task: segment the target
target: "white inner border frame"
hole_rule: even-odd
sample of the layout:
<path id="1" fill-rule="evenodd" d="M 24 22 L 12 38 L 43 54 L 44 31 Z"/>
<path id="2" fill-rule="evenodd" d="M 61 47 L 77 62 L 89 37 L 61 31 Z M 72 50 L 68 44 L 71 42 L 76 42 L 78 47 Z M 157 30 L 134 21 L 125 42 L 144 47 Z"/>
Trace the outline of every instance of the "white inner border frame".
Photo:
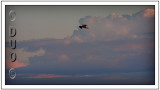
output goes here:
<path id="1" fill-rule="evenodd" d="M 159 81 L 158 78 L 159 62 L 158 61 L 158 28 L 158 3 L 160 2 L 2 2 L 2 35 L 2 89 L 157 89 L 159 88 L 158 81 Z M 5 5 L 155 5 L 155 85 L 5 85 Z"/>

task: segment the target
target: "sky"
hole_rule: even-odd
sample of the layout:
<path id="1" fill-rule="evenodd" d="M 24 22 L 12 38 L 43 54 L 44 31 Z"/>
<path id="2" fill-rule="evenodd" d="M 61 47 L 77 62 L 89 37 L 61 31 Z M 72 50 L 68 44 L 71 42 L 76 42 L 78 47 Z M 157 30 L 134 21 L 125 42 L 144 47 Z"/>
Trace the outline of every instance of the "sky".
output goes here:
<path id="1" fill-rule="evenodd" d="M 7 14 L 11 9 L 16 11 L 16 20 L 13 22 L 9 21 L 6 16 L 6 83 L 8 85 L 16 84 L 25 85 L 38 85 L 42 84 L 57 85 L 121 85 L 155 85 L 155 13 L 154 6 L 6 6 L 6 12 Z M 9 57 L 11 52 L 13 51 L 9 46 L 8 40 L 11 39 L 7 34 L 9 33 L 8 30 L 9 25 L 12 25 L 16 27 L 17 33 L 15 37 L 13 38 L 17 40 L 17 47 L 14 51 L 17 55 L 17 59 L 15 62 L 11 62 Z M 15 68 L 17 75 L 15 79 L 13 80 L 9 78 L 8 74 L 9 68 Z M 88 24 L 88 29 L 81 29 L 77 27 L 83 24 Z"/>
<path id="2" fill-rule="evenodd" d="M 109 5 L 111 6 L 7 6 L 6 11 L 6 26 L 7 24 L 6 28 L 8 32 L 8 25 L 12 25 L 15 26 L 18 31 L 16 37 L 15 37 L 17 41 L 21 41 L 28 40 L 50 38 L 62 39 L 64 38 L 72 35 L 74 30 L 78 29 L 76 28 L 81 24 L 77 21 L 79 21 L 79 19 L 87 16 L 97 16 L 105 17 L 111 14 L 111 13 L 115 13 L 119 15 L 125 14 L 130 15 L 131 15 L 143 9 L 149 8 L 153 8 L 154 10 L 154 6 L 134 6 L 136 5 L 130 6 L 115 6 Z M 15 10 L 16 14 L 16 19 L 14 22 L 10 22 L 8 18 L 7 17 L 10 10 Z M 6 32 L 7 34 L 9 33 L 7 32 Z"/>

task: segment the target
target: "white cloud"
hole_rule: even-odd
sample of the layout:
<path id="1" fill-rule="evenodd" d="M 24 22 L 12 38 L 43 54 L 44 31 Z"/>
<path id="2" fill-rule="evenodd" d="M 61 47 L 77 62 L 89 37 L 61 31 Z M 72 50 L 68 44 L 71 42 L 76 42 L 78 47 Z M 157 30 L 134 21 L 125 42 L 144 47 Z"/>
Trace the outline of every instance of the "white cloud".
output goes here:
<path id="1" fill-rule="evenodd" d="M 114 13 L 113 13 L 106 17 L 87 16 L 85 18 L 81 18 L 79 21 L 80 25 L 85 24 L 87 24 L 89 29 L 81 29 L 75 30 L 72 37 L 72 41 L 80 42 L 100 40 L 107 41 L 120 39 L 131 38 L 138 38 L 140 33 L 141 34 L 142 34 L 146 32 L 154 32 L 154 9 L 147 9 L 143 10 L 130 16 L 128 15 L 118 15 Z"/>

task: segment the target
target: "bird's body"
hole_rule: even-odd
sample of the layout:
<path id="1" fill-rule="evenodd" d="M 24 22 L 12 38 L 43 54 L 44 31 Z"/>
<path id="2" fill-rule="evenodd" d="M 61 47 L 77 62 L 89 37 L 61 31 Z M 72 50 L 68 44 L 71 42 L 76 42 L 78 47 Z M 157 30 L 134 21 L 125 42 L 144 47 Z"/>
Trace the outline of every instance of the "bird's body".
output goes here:
<path id="1" fill-rule="evenodd" d="M 82 29 L 83 28 L 89 29 L 88 28 L 86 24 L 85 24 L 81 24 L 83 25 L 78 27 Z"/>

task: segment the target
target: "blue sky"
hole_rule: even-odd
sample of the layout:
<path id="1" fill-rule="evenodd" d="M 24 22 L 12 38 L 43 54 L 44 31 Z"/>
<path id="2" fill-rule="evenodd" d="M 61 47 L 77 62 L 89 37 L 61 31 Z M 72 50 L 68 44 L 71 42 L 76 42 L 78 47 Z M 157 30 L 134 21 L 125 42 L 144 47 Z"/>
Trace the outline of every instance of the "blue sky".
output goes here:
<path id="1" fill-rule="evenodd" d="M 155 44 L 155 25 L 154 21 L 155 17 L 153 8 L 145 8 L 147 9 L 142 9 L 130 15 L 128 14 L 123 14 L 111 13 L 105 16 L 86 16 L 82 17 L 77 20 L 80 26 L 82 24 L 87 24 L 89 29 L 81 29 L 79 28 L 73 29 L 71 35 L 64 38 L 41 38 L 37 39 L 33 38 L 29 40 L 19 41 L 17 44 L 16 52 L 18 56 L 16 62 L 12 63 L 9 59 L 9 53 L 6 54 L 6 76 L 9 68 L 15 68 L 17 73 L 17 77 L 12 81 L 7 75 L 6 80 L 6 84 L 68 84 L 88 84 L 120 85 L 154 85 L 155 79 Z M 7 52 L 11 51 L 8 46 L 6 41 L 6 50 Z"/>

